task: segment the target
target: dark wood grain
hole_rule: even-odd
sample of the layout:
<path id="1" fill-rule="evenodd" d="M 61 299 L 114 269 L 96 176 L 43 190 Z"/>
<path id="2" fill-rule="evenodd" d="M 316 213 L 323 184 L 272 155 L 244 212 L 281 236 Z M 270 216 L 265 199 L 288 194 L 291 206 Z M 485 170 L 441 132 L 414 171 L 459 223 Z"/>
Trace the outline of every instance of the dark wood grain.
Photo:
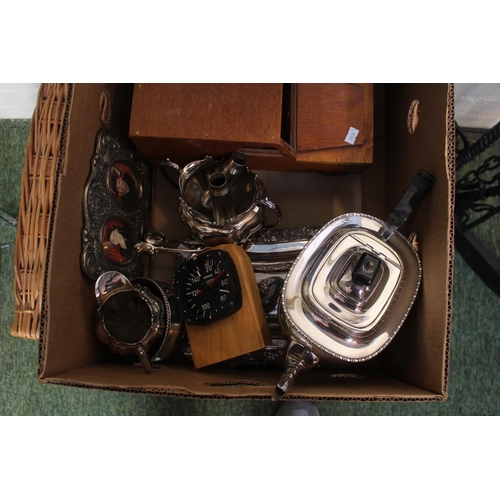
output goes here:
<path id="1" fill-rule="evenodd" d="M 373 84 L 299 84 L 135 84 L 130 123 L 129 136 L 141 153 L 154 165 L 167 157 L 182 166 L 208 155 L 222 159 L 238 149 L 247 155 L 250 169 L 292 171 L 322 170 L 343 173 L 361 173 L 373 160 Z M 344 141 L 350 126 L 360 130 L 354 146 Z"/>
<path id="2" fill-rule="evenodd" d="M 157 154 L 168 149 L 174 148 L 203 150 L 210 154 L 221 154 L 245 145 L 252 147 L 282 148 L 281 132 L 282 116 L 283 84 L 136 84 L 134 90 L 129 135 L 139 148 L 144 150 L 146 154 Z"/>
<path id="3" fill-rule="evenodd" d="M 363 145 L 364 119 L 364 86 L 357 84 L 298 84 L 297 124 L 297 151 L 302 151 L 353 146 L 344 140 L 351 126 L 356 128 L 359 132 L 354 145 Z"/>

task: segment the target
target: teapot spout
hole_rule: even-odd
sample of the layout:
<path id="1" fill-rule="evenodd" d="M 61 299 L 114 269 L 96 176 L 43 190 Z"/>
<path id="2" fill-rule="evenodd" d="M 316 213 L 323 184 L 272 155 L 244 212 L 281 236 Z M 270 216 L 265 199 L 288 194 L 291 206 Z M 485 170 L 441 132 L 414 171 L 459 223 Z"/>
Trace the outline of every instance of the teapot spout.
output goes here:
<path id="1" fill-rule="evenodd" d="M 167 157 L 167 159 L 161 162 L 160 161 L 160 166 L 165 167 L 169 167 L 173 169 L 177 172 L 180 173 L 183 169 L 177 164 L 173 162 L 169 159 Z"/>
<path id="2" fill-rule="evenodd" d="M 230 158 L 224 162 L 222 172 L 229 178 L 231 178 L 245 172 L 247 167 L 247 158 L 243 153 L 239 152 L 233 152 Z"/>
<path id="3" fill-rule="evenodd" d="M 272 399 L 274 401 L 279 401 L 290 389 L 299 375 L 310 370 L 318 364 L 320 360 L 310 349 L 299 343 L 294 340 L 291 340 L 285 358 L 285 364 L 286 368 L 273 392 Z"/>

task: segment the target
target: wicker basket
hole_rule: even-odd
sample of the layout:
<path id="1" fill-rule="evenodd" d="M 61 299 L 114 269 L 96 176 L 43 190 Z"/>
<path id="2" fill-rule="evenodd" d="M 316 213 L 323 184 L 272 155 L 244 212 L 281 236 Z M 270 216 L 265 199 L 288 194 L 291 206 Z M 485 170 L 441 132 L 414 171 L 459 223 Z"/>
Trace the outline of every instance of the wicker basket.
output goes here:
<path id="1" fill-rule="evenodd" d="M 21 180 L 21 194 L 14 254 L 14 283 L 15 305 L 14 318 L 10 332 L 11 336 L 35 339 L 39 339 L 40 335 L 45 279 L 49 241 L 49 232 L 57 185 L 57 178 L 64 165 L 64 152 L 60 142 L 66 131 L 71 84 L 42 84 L 39 90 L 37 104 L 32 118 L 29 137 L 26 149 L 24 167 Z"/>

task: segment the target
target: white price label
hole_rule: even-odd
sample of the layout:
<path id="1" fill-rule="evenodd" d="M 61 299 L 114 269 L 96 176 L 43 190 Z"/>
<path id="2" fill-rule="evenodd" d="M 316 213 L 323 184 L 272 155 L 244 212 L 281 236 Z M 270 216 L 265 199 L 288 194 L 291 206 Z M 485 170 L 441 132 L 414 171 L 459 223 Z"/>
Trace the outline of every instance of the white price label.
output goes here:
<path id="1" fill-rule="evenodd" d="M 350 127 L 346 137 L 344 141 L 352 145 L 354 144 L 357 137 L 359 133 L 359 130 L 353 127 Z"/>

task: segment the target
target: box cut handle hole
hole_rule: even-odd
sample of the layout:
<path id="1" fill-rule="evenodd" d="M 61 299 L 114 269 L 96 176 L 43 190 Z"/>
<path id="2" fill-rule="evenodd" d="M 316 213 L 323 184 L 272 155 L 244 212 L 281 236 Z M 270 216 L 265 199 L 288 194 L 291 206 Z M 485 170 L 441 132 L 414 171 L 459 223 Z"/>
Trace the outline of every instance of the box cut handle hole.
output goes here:
<path id="1" fill-rule="evenodd" d="M 409 108 L 407 120 L 407 127 L 410 134 L 414 133 L 417 127 L 419 119 L 419 112 L 420 114 L 419 105 L 419 100 L 413 100 Z"/>
<path id="2" fill-rule="evenodd" d="M 109 92 L 106 90 L 101 93 L 99 105 L 100 105 L 101 113 L 101 118 L 102 122 L 107 124 L 109 122 L 111 114 L 111 98 Z"/>

